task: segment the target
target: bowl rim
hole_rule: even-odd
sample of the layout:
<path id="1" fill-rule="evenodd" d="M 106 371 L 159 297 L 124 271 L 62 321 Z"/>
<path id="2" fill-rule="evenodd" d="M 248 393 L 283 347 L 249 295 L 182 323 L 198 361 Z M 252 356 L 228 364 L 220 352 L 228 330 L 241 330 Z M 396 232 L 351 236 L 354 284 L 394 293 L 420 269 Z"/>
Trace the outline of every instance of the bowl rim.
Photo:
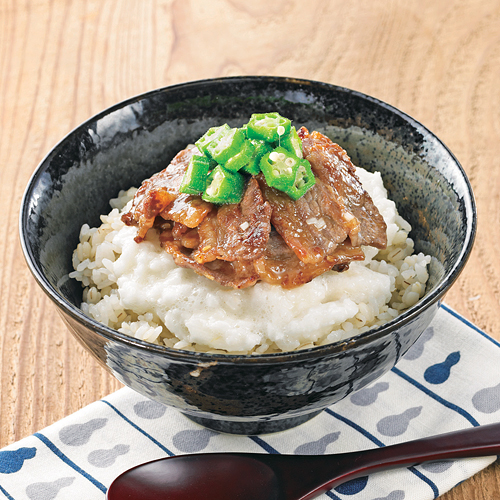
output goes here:
<path id="1" fill-rule="evenodd" d="M 112 105 L 85 120 L 70 131 L 52 147 L 33 171 L 23 194 L 19 219 L 19 231 L 21 246 L 27 265 L 40 287 L 59 308 L 60 313 L 64 312 L 77 321 L 106 339 L 145 351 L 162 355 L 173 359 L 201 363 L 205 362 L 265 364 L 305 359 L 342 352 L 353 346 L 360 346 L 390 334 L 403 325 L 413 320 L 422 312 L 440 300 L 456 280 L 470 257 L 477 230 L 477 216 L 476 203 L 470 182 L 461 164 L 443 141 L 418 121 L 394 106 L 364 93 L 341 86 L 315 80 L 278 76 L 249 75 L 212 78 L 188 81 L 162 87 L 135 95 Z M 28 207 L 33 188 L 57 150 L 72 136 L 96 121 L 117 110 L 160 93 L 169 92 L 179 89 L 219 83 L 226 84 L 241 82 L 287 83 L 320 88 L 336 93 L 340 93 L 356 97 L 380 107 L 394 114 L 415 129 L 423 132 L 448 154 L 451 161 L 457 168 L 461 178 L 467 189 L 468 198 L 463 197 L 471 216 L 466 229 L 464 244 L 456 261 L 438 285 L 421 299 L 418 303 L 384 325 L 346 339 L 323 345 L 295 351 L 287 351 L 264 354 L 231 354 L 199 352 L 179 349 L 153 344 L 121 333 L 87 316 L 76 306 L 61 296 L 36 263 L 24 229 L 29 216 Z"/>

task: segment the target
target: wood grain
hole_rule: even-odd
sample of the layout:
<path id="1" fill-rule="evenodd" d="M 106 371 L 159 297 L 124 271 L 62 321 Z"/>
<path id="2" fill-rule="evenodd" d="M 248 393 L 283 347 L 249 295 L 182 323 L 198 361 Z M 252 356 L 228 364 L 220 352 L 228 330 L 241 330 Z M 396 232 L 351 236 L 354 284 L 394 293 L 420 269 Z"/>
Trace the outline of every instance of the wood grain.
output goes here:
<path id="1" fill-rule="evenodd" d="M 121 385 L 97 366 L 69 334 L 49 300 L 37 286 L 24 262 L 17 232 L 18 213 L 24 188 L 35 168 L 52 146 L 82 121 L 114 103 L 147 90 L 188 80 L 231 75 L 280 75 L 321 80 L 365 92 L 400 108 L 430 128 L 450 147 L 470 177 L 477 200 L 479 219 L 478 238 L 468 265 L 445 301 L 495 338 L 500 339 L 500 262 L 495 245 L 500 237 L 500 5 L 499 0 L 357 0 L 345 1 L 251 0 L 0 0 L 0 211 L 2 218 L 0 229 L 0 447 L 24 437 L 117 389 Z M 500 469 L 498 462 L 443 496 L 448 500 L 500 498 Z"/>

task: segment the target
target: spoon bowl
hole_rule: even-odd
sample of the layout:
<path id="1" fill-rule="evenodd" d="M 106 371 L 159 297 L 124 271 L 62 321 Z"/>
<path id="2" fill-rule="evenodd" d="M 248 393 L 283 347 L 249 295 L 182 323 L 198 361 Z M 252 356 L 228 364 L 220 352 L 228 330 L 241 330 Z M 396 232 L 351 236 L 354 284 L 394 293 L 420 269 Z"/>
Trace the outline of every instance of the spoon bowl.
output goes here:
<path id="1" fill-rule="evenodd" d="M 258 454 L 222 454 L 197 454 L 176 456 L 174 460 L 160 459 L 131 469 L 117 478 L 108 492 L 108 499 L 133 498 L 139 500 L 162 498 L 166 493 L 169 500 L 176 500 L 212 498 L 210 491 L 220 500 L 240 498 L 269 500 L 279 498 L 280 485 L 275 471 L 272 467 L 261 460 Z M 224 489 L 219 488 L 223 483 Z"/>
<path id="2" fill-rule="evenodd" d="M 428 461 L 495 455 L 500 453 L 500 424 L 497 423 L 425 438 L 395 445 L 363 451 L 328 455 L 290 455 L 243 453 L 218 453 L 183 455 L 153 461 L 132 468 L 117 477 L 108 490 L 106 500 L 121 500 L 128 497 L 137 500 L 153 500 L 160 498 L 167 500 L 257 500 L 309 500 L 347 481 L 376 472 L 404 466 L 409 466 Z"/>

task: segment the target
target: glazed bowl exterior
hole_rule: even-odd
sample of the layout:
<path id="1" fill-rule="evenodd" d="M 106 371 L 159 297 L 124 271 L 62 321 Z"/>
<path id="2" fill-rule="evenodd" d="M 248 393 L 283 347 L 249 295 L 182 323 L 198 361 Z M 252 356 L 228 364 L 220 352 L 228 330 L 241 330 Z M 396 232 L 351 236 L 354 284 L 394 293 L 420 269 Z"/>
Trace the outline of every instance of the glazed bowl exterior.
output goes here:
<path id="1" fill-rule="evenodd" d="M 276 77 L 234 77 L 185 83 L 149 92 L 111 107 L 80 125 L 53 148 L 36 170 L 27 187 L 20 214 L 20 236 L 26 260 L 36 280 L 54 302 L 75 338 L 108 370 L 124 384 L 155 401 L 175 407 L 190 418 L 212 429 L 232 433 L 253 434 L 283 430 L 305 421 L 390 370 L 432 321 L 442 298 L 461 272 L 471 251 L 476 229 L 476 213 L 471 187 L 461 166 L 444 144 L 422 125 L 390 105 L 360 93 L 324 83 Z M 189 352 L 155 345 L 126 336 L 85 316 L 79 308 L 82 298 L 81 284 L 67 277 L 72 270 L 71 258 L 82 225 L 99 226 L 99 215 L 109 211 L 108 200 L 165 167 L 178 151 L 197 139 L 210 127 L 227 122 L 230 126 L 242 126 L 253 112 L 276 111 L 292 119 L 295 125 L 324 132 L 346 149 L 354 164 L 381 173 L 390 198 L 395 202 L 401 215 L 410 222 L 416 251 L 432 255 L 426 294 L 419 303 L 386 325 L 344 341 L 296 352 L 262 355 L 225 355 Z"/>

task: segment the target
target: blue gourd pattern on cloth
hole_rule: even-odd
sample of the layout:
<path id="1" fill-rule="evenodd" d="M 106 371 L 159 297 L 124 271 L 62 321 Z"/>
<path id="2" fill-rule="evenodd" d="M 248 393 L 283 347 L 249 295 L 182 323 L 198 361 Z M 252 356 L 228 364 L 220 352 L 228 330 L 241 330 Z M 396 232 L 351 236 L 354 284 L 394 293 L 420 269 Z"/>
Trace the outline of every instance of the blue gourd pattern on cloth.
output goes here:
<path id="1" fill-rule="evenodd" d="M 143 462 L 177 454 L 226 451 L 301 454 L 338 453 L 389 445 L 426 436 L 500 421 L 500 344 L 446 306 L 442 306 L 432 324 L 395 368 L 363 389 L 332 406 L 307 423 L 284 432 L 259 436 L 232 436 L 202 428 L 174 410 L 149 400 L 126 387 L 86 407 L 45 429 L 0 450 L 0 500 L 46 500 L 71 498 L 75 500 L 101 500 L 113 479 L 128 468 Z M 317 498 L 341 500 L 424 500 L 436 498 L 493 462 L 497 457 L 442 461 L 375 474 L 345 483 Z"/>

